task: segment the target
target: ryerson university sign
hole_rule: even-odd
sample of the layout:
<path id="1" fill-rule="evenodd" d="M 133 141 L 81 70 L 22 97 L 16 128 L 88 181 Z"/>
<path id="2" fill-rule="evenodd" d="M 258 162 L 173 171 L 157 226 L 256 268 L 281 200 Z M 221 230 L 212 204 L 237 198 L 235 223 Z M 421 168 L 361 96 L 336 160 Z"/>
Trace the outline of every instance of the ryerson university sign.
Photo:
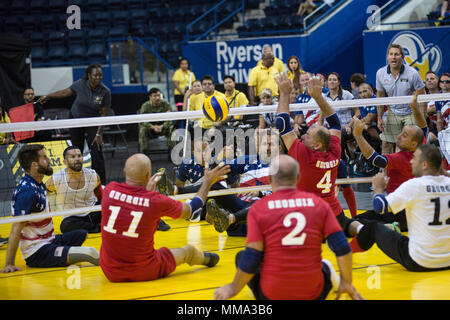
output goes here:
<path id="1" fill-rule="evenodd" d="M 217 74 L 217 82 L 222 83 L 225 75 L 230 75 L 234 77 L 237 83 L 247 83 L 249 79 L 249 75 L 252 68 L 255 67 L 258 62 L 262 58 L 263 48 L 266 44 L 260 45 L 262 44 L 234 44 L 229 42 L 219 41 L 216 44 Z M 271 44 L 274 56 L 284 61 L 283 51 L 283 47 L 279 42 Z"/>

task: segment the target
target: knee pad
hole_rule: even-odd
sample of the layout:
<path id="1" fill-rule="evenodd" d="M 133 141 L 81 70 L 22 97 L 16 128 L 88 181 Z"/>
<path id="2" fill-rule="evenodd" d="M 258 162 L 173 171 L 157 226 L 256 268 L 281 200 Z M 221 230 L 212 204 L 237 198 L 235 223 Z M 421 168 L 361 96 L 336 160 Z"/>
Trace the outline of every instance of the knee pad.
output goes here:
<path id="1" fill-rule="evenodd" d="M 99 253 L 95 248 L 89 247 L 70 247 L 69 251 L 68 252 L 68 260 L 70 264 L 72 264 L 82 262 L 89 262 L 97 266 L 99 265 Z"/>

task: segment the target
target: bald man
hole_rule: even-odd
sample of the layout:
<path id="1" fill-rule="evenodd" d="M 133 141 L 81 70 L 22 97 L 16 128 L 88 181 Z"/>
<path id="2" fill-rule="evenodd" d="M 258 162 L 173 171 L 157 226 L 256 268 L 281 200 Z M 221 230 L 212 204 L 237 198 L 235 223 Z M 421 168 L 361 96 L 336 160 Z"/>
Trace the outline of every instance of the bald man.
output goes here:
<path id="1" fill-rule="evenodd" d="M 298 190 L 296 186 L 299 178 L 299 166 L 296 160 L 286 155 L 281 155 L 271 161 L 270 172 L 271 185 L 273 193 L 255 202 L 250 209 L 247 222 L 248 228 L 246 249 L 236 255 L 237 272 L 232 283 L 222 286 L 214 292 L 214 299 L 229 299 L 241 291 L 244 286 L 248 284 L 256 299 L 297 300 L 306 300 L 325 299 L 333 286 L 338 290 L 337 299 L 344 291 L 354 299 L 363 299 L 352 285 L 352 253 L 346 238 L 329 205 L 319 197 L 313 194 Z M 326 238 L 329 246 L 336 256 L 341 275 L 340 280 L 329 261 L 321 260 L 322 239 Z"/>
<path id="2" fill-rule="evenodd" d="M 100 265 L 106 277 L 113 282 L 140 281 L 148 281 L 167 276 L 175 270 L 176 266 L 185 263 L 192 265 L 204 265 L 210 267 L 216 266 L 220 257 L 214 253 L 203 252 L 191 245 L 173 249 L 163 247 L 157 250 L 154 249 L 154 235 L 161 217 L 166 216 L 176 219 L 187 219 L 192 222 L 200 221 L 200 213 L 211 185 L 220 180 L 225 179 L 230 167 L 221 165 L 212 170 L 205 169 L 203 184 L 194 198 L 185 203 L 173 200 L 164 195 L 153 191 L 160 177 L 160 173 L 151 176 L 151 161 L 145 154 L 136 154 L 127 159 L 124 169 L 125 183 L 112 182 L 105 187 L 102 200 L 102 219 L 101 223 L 102 241 L 100 253 Z"/>

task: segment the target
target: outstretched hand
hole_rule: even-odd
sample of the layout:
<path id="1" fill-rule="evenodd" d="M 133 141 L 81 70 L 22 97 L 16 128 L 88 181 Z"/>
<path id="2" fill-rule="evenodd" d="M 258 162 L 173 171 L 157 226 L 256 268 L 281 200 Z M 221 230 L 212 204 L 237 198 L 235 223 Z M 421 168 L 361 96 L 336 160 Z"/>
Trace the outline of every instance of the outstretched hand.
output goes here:
<path id="1" fill-rule="evenodd" d="M 211 170 L 210 171 L 208 167 L 205 167 L 204 176 L 204 181 L 212 185 L 217 182 L 223 180 L 227 178 L 226 174 L 230 172 L 230 166 L 226 165 L 222 162 L 217 166 Z"/>
<path id="2" fill-rule="evenodd" d="M 281 94 L 285 94 L 289 95 L 291 92 L 293 88 L 293 84 L 291 80 L 288 77 L 286 72 L 282 72 L 273 78 L 275 79 L 275 80 L 278 86 L 279 92 Z"/>
<path id="3" fill-rule="evenodd" d="M 322 82 L 320 78 L 314 77 L 311 79 L 310 79 L 307 90 L 309 96 L 310 96 L 315 99 L 321 96 L 322 94 Z"/>

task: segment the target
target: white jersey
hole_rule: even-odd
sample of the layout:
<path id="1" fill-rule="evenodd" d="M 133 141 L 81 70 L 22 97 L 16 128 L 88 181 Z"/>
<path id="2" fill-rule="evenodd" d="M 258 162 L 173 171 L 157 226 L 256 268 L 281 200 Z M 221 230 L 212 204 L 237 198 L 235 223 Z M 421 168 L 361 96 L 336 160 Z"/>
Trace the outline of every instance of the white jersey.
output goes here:
<path id="1" fill-rule="evenodd" d="M 94 169 L 82 168 L 82 172 L 84 175 L 84 186 L 80 189 L 73 189 L 68 185 L 66 173 L 66 169 L 61 170 L 52 176 L 53 181 L 56 192 L 56 205 L 58 210 L 60 211 L 83 207 L 87 207 L 94 206 L 97 201 L 97 198 L 94 193 L 94 190 L 98 184 L 97 174 Z M 89 212 L 85 213 L 79 214 L 76 216 L 85 216 L 89 214 Z"/>
<path id="2" fill-rule="evenodd" d="M 450 177 L 442 176 L 426 176 L 410 179 L 402 184 L 393 192 L 386 196 L 389 205 L 394 213 L 398 212 L 405 209 L 408 228 L 409 246 L 409 253 L 412 259 L 418 264 L 427 268 L 441 268 L 450 266 Z"/>

